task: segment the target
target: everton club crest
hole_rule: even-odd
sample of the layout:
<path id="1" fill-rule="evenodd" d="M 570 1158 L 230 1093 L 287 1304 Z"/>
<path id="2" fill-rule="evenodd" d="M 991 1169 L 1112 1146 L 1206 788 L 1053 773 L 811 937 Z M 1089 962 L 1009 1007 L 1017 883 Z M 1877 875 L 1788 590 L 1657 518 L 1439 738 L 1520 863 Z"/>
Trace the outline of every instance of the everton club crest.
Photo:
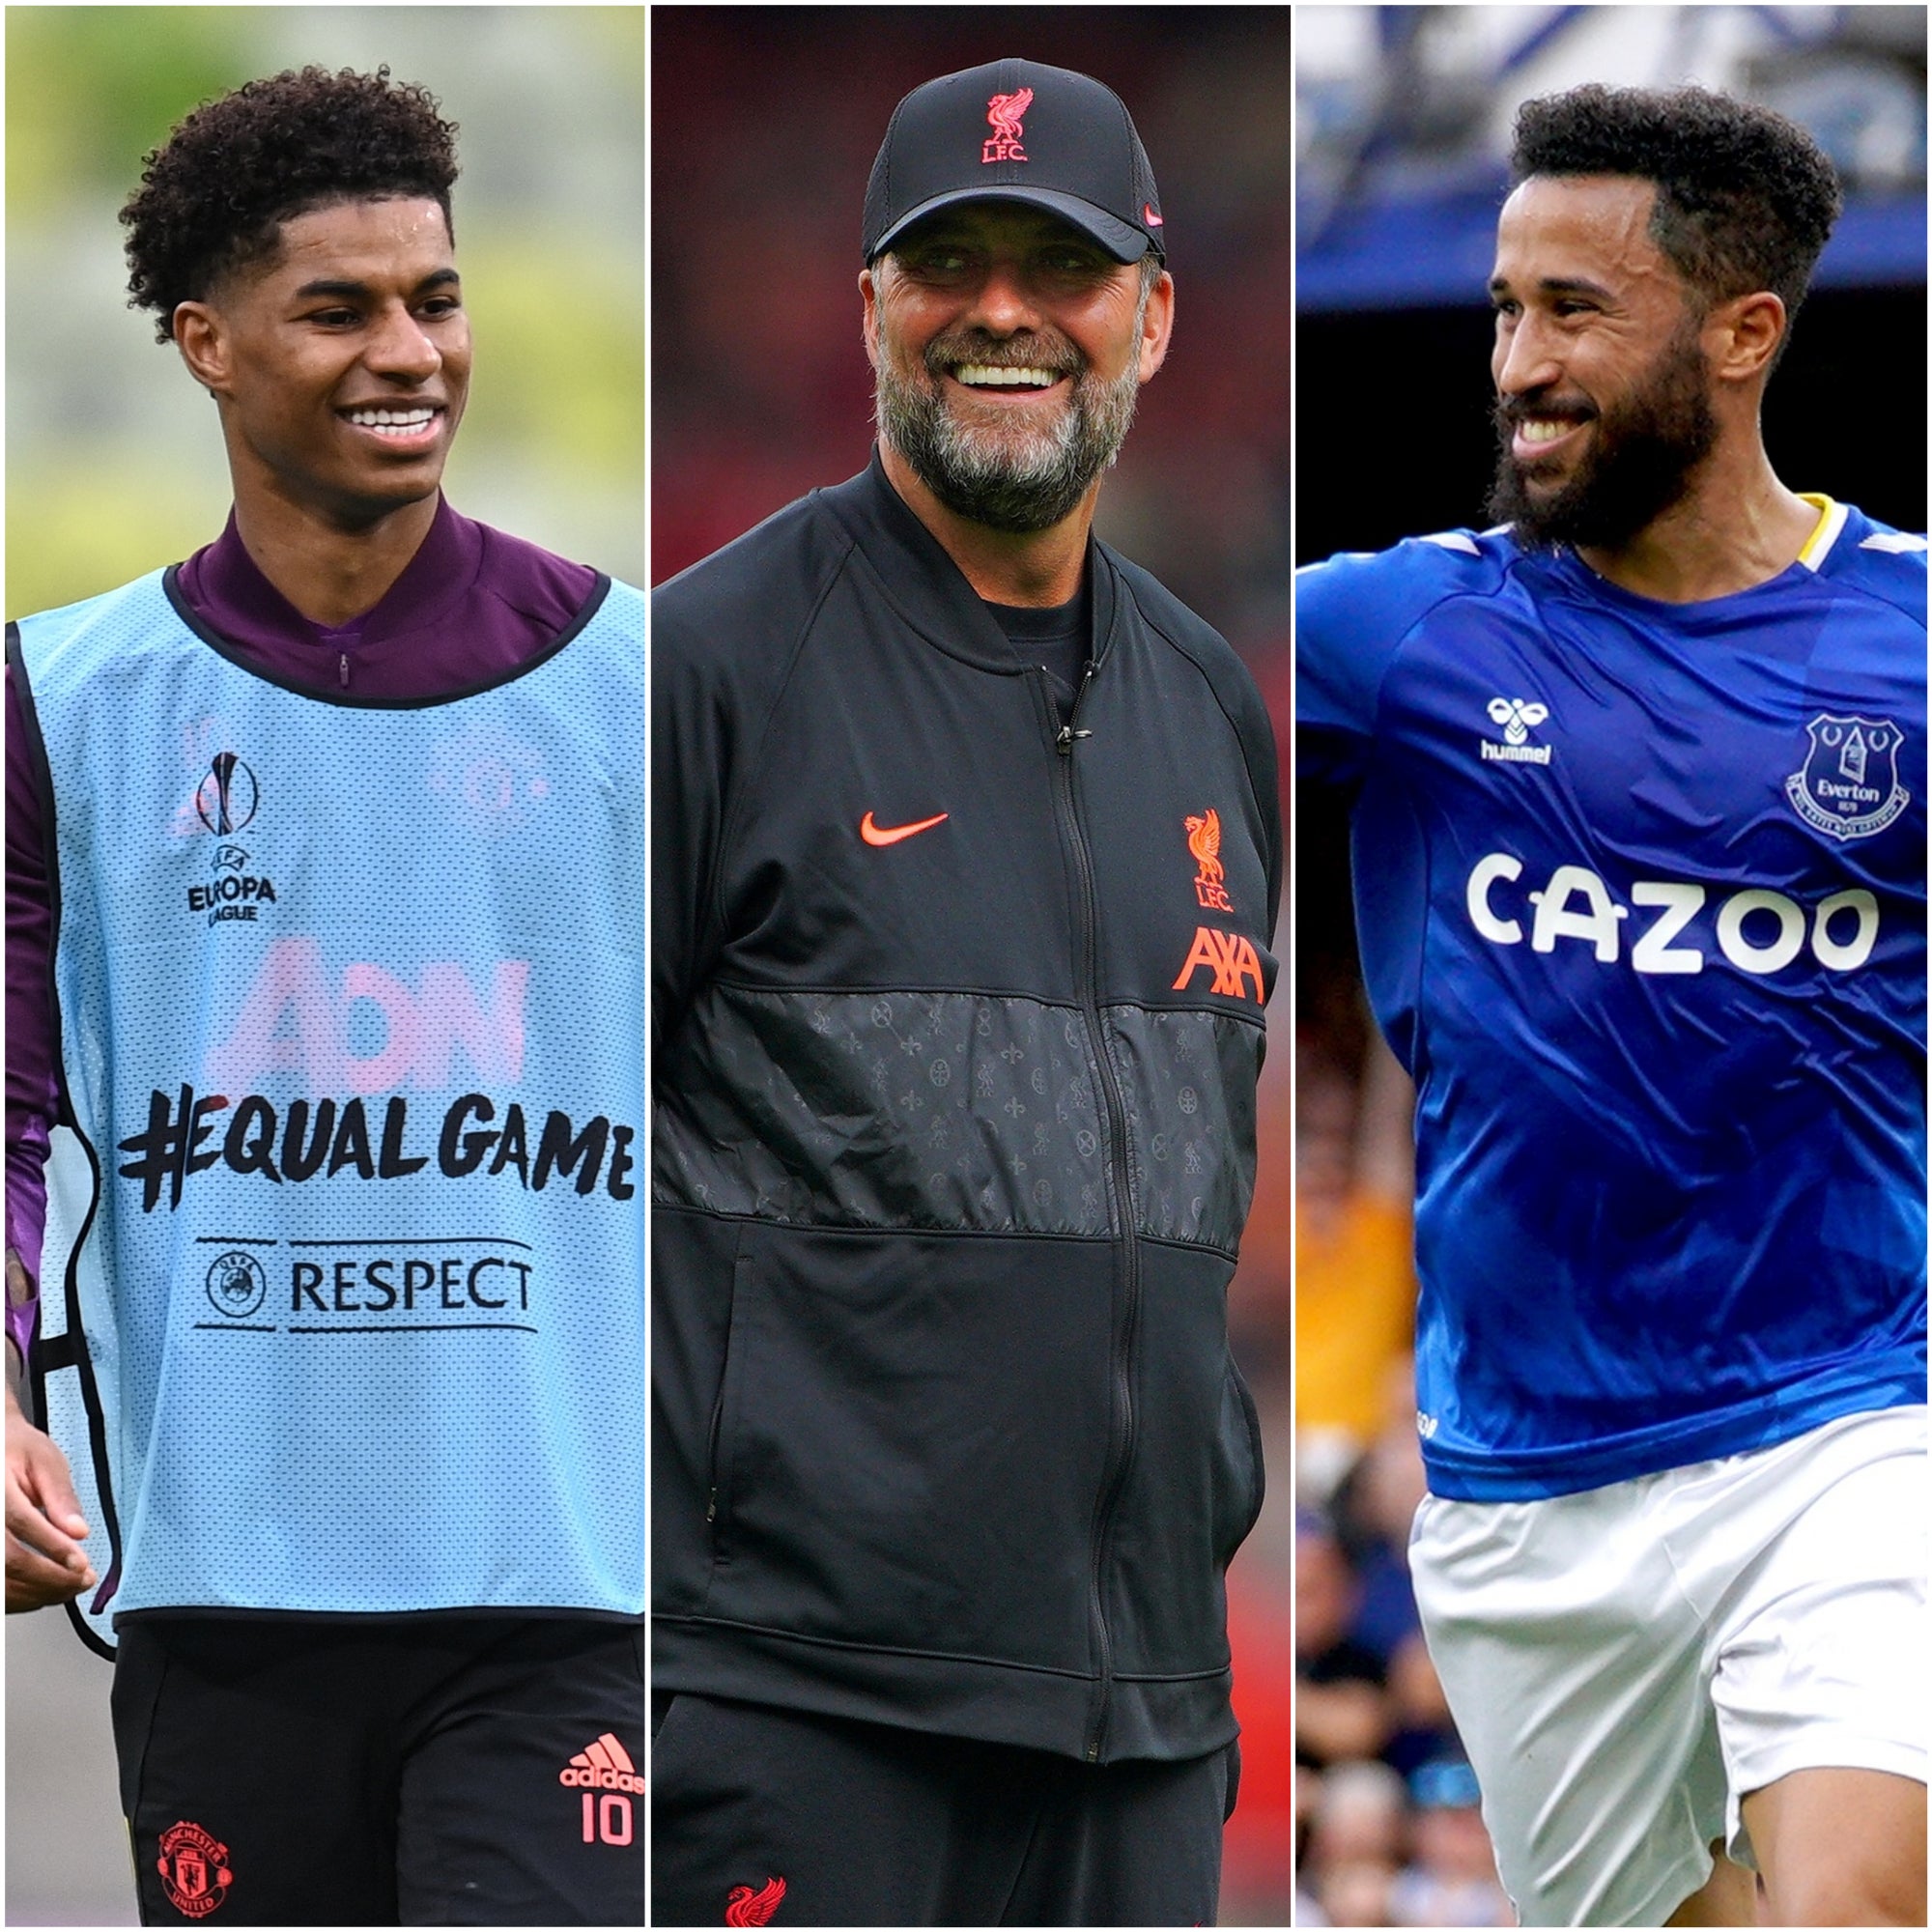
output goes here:
<path id="1" fill-rule="evenodd" d="M 1892 721 L 1821 714 L 1806 726 L 1810 742 L 1803 769 L 1786 777 L 1785 791 L 1790 804 L 1808 824 L 1842 841 L 1873 835 L 1891 823 L 1912 800 L 1896 776 L 1896 754 L 1902 733 Z"/>

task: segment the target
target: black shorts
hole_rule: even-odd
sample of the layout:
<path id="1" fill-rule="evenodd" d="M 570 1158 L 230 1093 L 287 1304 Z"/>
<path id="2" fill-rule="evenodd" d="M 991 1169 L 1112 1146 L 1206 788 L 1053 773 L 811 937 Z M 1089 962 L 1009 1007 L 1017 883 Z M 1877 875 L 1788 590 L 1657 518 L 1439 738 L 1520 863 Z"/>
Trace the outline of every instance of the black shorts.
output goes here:
<path id="1" fill-rule="evenodd" d="M 644 1693 L 642 1627 L 586 1619 L 475 1616 L 386 1620 L 197 1616 L 140 1618 L 122 1628 L 112 1698 L 123 1804 L 131 1833 L 143 1924 L 353 1924 L 638 1925 L 644 1917 Z"/>
<path id="2" fill-rule="evenodd" d="M 1218 1902 L 1222 1831 L 1239 1775 L 1236 1747 L 1179 1762 L 1137 1760 L 1095 1767 L 1045 1752 L 682 1693 L 664 1701 L 653 1744 L 652 1922 L 655 1926 L 1212 1925 Z"/>

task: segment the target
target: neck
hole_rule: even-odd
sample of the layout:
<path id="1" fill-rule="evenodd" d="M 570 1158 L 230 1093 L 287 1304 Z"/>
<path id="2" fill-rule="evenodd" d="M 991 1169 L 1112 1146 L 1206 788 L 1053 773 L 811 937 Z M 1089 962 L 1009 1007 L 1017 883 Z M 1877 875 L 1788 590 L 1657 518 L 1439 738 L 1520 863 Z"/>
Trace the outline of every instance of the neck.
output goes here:
<path id="1" fill-rule="evenodd" d="M 1620 587 L 1662 602 L 1702 602 L 1745 590 L 1779 575 L 1793 563 L 1817 526 L 1819 511 L 1779 482 L 1755 433 L 1733 448 L 1724 439 L 1692 475 L 1690 486 L 1680 500 L 1621 547 L 1577 546 L 1578 555 L 1601 576 Z"/>
<path id="2" fill-rule="evenodd" d="M 338 628 L 366 613 L 382 600 L 416 554 L 434 523 L 440 503 L 436 495 L 400 506 L 369 523 L 345 526 L 326 519 L 318 511 L 265 493 L 238 492 L 235 509 L 237 530 L 249 556 L 275 589 L 304 617 L 326 628 Z"/>
<path id="3" fill-rule="evenodd" d="M 892 444 L 880 442 L 882 465 L 895 492 L 941 545 L 981 599 L 1006 605 L 1043 608 L 1066 603 L 1078 594 L 1099 486 L 1097 477 L 1070 515 L 1043 531 L 1003 532 L 961 517 L 938 499 Z"/>

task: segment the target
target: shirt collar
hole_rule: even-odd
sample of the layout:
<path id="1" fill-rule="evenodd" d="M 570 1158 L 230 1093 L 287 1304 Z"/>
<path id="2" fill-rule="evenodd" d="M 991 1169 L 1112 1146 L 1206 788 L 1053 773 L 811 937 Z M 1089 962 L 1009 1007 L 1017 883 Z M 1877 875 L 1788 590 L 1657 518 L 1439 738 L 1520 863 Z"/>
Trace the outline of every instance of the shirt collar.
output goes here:
<path id="1" fill-rule="evenodd" d="M 430 626 L 469 589 L 481 569 L 484 542 L 482 526 L 457 513 L 440 495 L 436 516 L 418 550 L 382 599 L 363 615 L 334 629 L 314 622 L 301 614 L 261 571 L 240 536 L 233 510 L 220 536 L 184 565 L 188 599 L 213 629 L 243 642 L 264 634 L 280 640 L 297 639 L 329 649 L 366 645 Z"/>

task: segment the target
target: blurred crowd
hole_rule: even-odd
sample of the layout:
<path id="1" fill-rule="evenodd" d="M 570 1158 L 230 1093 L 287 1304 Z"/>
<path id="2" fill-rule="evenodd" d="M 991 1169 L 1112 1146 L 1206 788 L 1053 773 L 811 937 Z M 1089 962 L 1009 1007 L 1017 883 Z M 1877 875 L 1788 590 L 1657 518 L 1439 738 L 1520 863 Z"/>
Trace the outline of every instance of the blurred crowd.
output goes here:
<path id="1" fill-rule="evenodd" d="M 1407 1081 L 1362 1013 L 1352 984 L 1338 975 L 1325 993 L 1304 988 L 1296 1038 L 1294 1278 L 1296 1283 L 1293 1731 L 1296 1768 L 1297 1924 L 1475 1927 L 1515 1922 L 1497 1880 L 1477 1789 L 1419 1629 L 1406 1560 L 1409 1524 L 1426 1489 L 1414 1424 L 1410 1233 L 1412 1094 Z"/>

